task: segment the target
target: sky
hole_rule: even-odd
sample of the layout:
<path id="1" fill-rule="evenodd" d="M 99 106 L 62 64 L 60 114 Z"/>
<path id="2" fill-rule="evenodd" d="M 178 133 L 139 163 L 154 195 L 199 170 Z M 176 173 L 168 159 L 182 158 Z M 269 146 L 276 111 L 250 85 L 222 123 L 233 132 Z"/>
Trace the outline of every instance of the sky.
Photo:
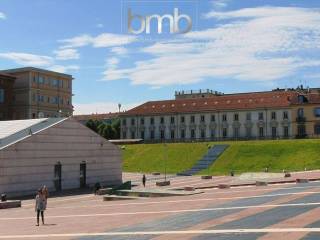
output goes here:
<path id="1" fill-rule="evenodd" d="M 71 74 L 74 78 L 73 86 L 75 114 L 84 114 L 113 112 L 118 110 L 118 103 L 121 103 L 121 110 L 127 110 L 146 101 L 172 99 L 176 90 L 186 90 L 209 89 L 226 93 L 270 90 L 278 87 L 283 88 L 295 87 L 301 84 L 311 87 L 320 87 L 320 0 L 187 0 L 183 1 L 173 0 L 67 0 L 0 0 L 0 69 L 4 69 L 31 66 Z M 142 28 L 148 16 L 156 14 L 160 16 L 174 16 L 175 9 L 180 20 L 176 19 L 180 32 L 170 32 L 170 22 L 168 18 L 163 20 L 162 32 L 158 33 L 157 19 L 150 20 L 149 34 L 146 27 Z M 130 25 L 134 31 L 142 30 L 140 34 L 129 30 L 129 10 L 132 17 Z M 185 15 L 189 17 L 192 25 L 186 20 Z M 190 31 L 184 32 L 190 26 Z"/>

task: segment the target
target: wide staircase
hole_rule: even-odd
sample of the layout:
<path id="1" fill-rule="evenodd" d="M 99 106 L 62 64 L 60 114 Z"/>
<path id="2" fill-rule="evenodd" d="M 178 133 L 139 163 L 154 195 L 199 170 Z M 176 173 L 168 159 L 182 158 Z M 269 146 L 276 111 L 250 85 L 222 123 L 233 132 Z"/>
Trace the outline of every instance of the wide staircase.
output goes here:
<path id="1" fill-rule="evenodd" d="M 220 144 L 219 145 L 215 145 L 208 150 L 207 154 L 203 156 L 203 158 L 198 161 L 192 168 L 183 172 L 178 173 L 177 175 L 184 176 L 190 176 L 195 174 L 207 168 L 212 165 L 214 161 L 226 150 L 229 145 L 223 144 L 224 145 Z"/>

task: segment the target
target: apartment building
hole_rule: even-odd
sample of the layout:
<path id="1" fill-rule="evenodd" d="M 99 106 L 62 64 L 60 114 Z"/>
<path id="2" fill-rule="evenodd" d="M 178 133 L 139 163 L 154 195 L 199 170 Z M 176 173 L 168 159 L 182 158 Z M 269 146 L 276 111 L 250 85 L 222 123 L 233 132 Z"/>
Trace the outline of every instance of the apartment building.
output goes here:
<path id="1" fill-rule="evenodd" d="M 177 141 L 247 139 L 272 139 L 303 137 L 319 137 L 320 121 L 320 93 L 319 89 L 300 89 L 276 89 L 271 91 L 263 92 L 228 94 L 207 90 L 206 95 L 199 91 L 187 92 L 185 97 L 183 92 L 175 92 L 176 99 L 172 100 L 158 101 L 153 101 L 147 102 L 120 115 L 121 121 L 121 139 L 143 139 L 146 141 Z M 297 116 L 298 109 L 304 109 L 304 119 L 306 123 L 305 131 L 299 133 L 301 127 L 300 120 Z"/>
<path id="2" fill-rule="evenodd" d="M 13 91 L 13 86 L 16 78 L 13 76 L 7 74 L 1 73 L 0 74 L 0 120 L 7 120 L 12 118 L 12 109 Z"/>
<path id="3" fill-rule="evenodd" d="M 15 80 L 13 88 L 12 113 L 11 119 L 25 119 L 49 117 L 66 117 L 71 116 L 73 112 L 72 99 L 72 76 L 67 74 L 60 73 L 32 67 L 27 67 L 23 68 L 20 68 L 5 70 L 1 72 L 15 77 Z"/>

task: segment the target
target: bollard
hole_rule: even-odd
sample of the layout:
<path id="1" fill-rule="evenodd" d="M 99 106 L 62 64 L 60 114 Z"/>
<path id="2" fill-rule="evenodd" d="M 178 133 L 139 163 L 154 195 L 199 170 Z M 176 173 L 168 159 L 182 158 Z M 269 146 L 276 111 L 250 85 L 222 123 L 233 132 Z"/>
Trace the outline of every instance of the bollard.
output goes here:
<path id="1" fill-rule="evenodd" d="M 3 202 L 7 201 L 7 197 L 6 194 L 1 194 L 1 202 Z"/>

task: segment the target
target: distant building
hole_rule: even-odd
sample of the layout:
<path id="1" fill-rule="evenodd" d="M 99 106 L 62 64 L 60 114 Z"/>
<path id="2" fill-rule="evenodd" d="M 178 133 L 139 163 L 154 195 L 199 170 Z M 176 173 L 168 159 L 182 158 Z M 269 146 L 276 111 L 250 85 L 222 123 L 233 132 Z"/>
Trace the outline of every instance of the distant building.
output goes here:
<path id="1" fill-rule="evenodd" d="M 80 188 L 93 185 L 98 182 L 104 185 L 117 185 L 122 183 L 121 157 L 121 153 L 120 149 L 77 121 L 71 118 L 49 118 L 45 119 L 35 119 L 11 121 L 0 121 L 0 164 L 1 168 L 0 181 L 0 193 L 7 193 L 10 198 L 12 196 L 34 194 L 37 189 L 45 185 L 52 191 Z"/>
<path id="2" fill-rule="evenodd" d="M 111 113 L 98 114 L 94 114 L 78 115 L 74 115 L 73 118 L 84 124 L 86 124 L 87 121 L 92 120 L 98 120 L 103 122 L 107 124 L 111 124 L 113 120 L 118 118 L 119 117 L 119 113 L 113 113 L 109 112 Z"/>
<path id="3" fill-rule="evenodd" d="M 14 82 L 16 78 L 14 76 L 2 73 L 0 73 L 0 120 L 7 120 L 12 119 L 12 115 L 13 91 Z"/>
<path id="4" fill-rule="evenodd" d="M 73 112 L 72 99 L 72 76 L 67 74 L 60 73 L 32 67 L 27 67 L 23 68 L 19 68 L 0 71 L 2 73 L 13 76 L 15 79 L 13 88 L 12 111 L 11 119 L 26 119 L 50 117 L 66 117 L 71 116 Z"/>
<path id="5" fill-rule="evenodd" d="M 276 89 L 271 91 L 246 93 L 225 94 L 208 90 L 204 91 L 176 92 L 174 100 L 154 101 L 147 102 L 120 115 L 121 123 L 121 139 L 144 139 L 146 142 L 151 141 L 192 141 L 197 140 L 202 141 L 244 139 L 270 139 L 316 137 L 320 137 L 320 89 L 316 88 L 310 89 L 303 89 L 303 86 L 296 89 Z"/>

